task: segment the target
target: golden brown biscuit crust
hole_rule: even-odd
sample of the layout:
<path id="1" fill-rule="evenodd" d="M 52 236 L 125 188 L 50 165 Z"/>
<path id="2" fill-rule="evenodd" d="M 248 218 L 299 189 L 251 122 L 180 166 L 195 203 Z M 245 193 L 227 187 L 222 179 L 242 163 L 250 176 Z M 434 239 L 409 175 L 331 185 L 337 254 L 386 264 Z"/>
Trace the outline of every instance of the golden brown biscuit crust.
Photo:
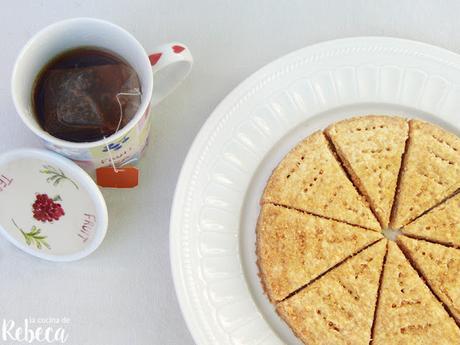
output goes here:
<path id="1" fill-rule="evenodd" d="M 380 231 L 380 226 L 373 212 L 385 228 L 389 223 L 394 227 L 406 225 L 401 231 L 412 236 L 455 246 L 459 244 L 460 196 L 454 193 L 460 189 L 460 139 L 436 126 L 422 121 L 383 116 L 368 116 L 349 119 L 329 126 L 324 133 L 316 132 L 301 142 L 289 152 L 274 171 L 265 189 L 261 202 L 262 207 L 257 226 L 257 253 L 260 278 L 266 294 L 296 335 L 307 344 L 368 344 L 372 333 L 372 344 L 460 344 L 460 321 L 458 317 L 460 294 L 457 249 L 428 243 L 429 250 L 420 245 L 413 249 L 411 243 L 425 242 L 400 236 L 397 242 L 416 265 L 418 273 L 393 241 L 389 243 L 389 250 L 380 283 L 375 283 L 375 274 L 369 274 L 366 281 L 352 280 L 356 276 L 349 264 L 362 254 L 386 241 L 378 241 L 381 235 L 368 229 Z M 379 291 L 378 308 L 374 308 L 375 318 L 370 313 L 368 304 L 363 307 L 355 297 L 363 295 Z M 457 318 L 458 326 L 440 301 L 450 308 L 450 314 Z M 425 275 L 431 289 L 424 282 L 419 273 Z M 424 253 L 431 257 L 417 258 Z"/>
<path id="2" fill-rule="evenodd" d="M 386 240 L 382 240 L 349 259 L 291 297 L 277 305 L 277 310 L 279 314 L 305 344 L 345 344 L 368 345 L 371 338 L 371 329 L 383 261 L 386 250 Z"/>
<path id="3" fill-rule="evenodd" d="M 382 116 L 365 116 L 356 117 L 335 123 L 325 129 L 325 133 L 331 140 L 337 152 L 354 183 L 360 191 L 366 197 L 379 220 L 383 228 L 387 228 L 389 223 L 394 198 L 403 154 L 405 150 L 406 141 L 408 136 L 408 124 L 406 120 L 398 117 Z"/>
<path id="4" fill-rule="evenodd" d="M 260 271 L 260 276 L 268 296 L 272 302 L 282 300 L 329 269 L 365 247 L 384 237 L 379 233 L 339 222 L 270 204 L 264 204 L 262 208 L 257 227 L 257 248 L 258 264 Z"/>
<path id="5" fill-rule="evenodd" d="M 374 328 L 372 345 L 421 344 L 429 345 L 441 343 L 447 345 L 460 344 L 460 330 L 455 323 L 412 267 L 401 251 L 394 242 L 389 242 L 388 249 L 383 275 Z"/>
<path id="6" fill-rule="evenodd" d="M 453 134 L 448 132 L 433 124 L 418 120 L 410 120 L 409 125 L 409 139 L 403 163 L 400 182 L 391 223 L 391 227 L 398 228 L 404 226 L 457 191 L 460 187 L 460 139 Z"/>
<path id="7" fill-rule="evenodd" d="M 416 267 L 432 290 L 447 307 L 460 325 L 460 250 L 429 242 L 413 239 L 403 236 L 399 236 L 397 242 Z"/>
<path id="8" fill-rule="evenodd" d="M 414 221 L 410 223 L 401 229 L 402 233 L 414 237 L 425 239 L 460 248 L 460 193 L 459 193 L 433 209 Z"/>
<path id="9" fill-rule="evenodd" d="M 322 132 L 315 132 L 300 143 L 289 152 L 274 171 L 266 186 L 262 199 L 262 203 L 269 203 L 278 204 L 298 209 L 318 215 L 375 230 L 380 232 L 380 225 L 368 206 L 365 198 L 360 195 L 346 175 L 343 169 L 330 148 L 327 140 Z"/>

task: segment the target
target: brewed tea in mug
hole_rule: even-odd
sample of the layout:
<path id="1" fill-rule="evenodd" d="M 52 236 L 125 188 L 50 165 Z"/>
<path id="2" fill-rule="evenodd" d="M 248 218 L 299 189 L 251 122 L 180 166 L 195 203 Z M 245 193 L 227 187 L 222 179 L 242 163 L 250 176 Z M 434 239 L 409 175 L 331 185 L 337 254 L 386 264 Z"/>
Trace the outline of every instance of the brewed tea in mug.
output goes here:
<path id="1" fill-rule="evenodd" d="M 41 127 L 54 137 L 73 142 L 88 142 L 97 141 L 109 136 L 125 126 L 135 115 L 141 103 L 141 85 L 136 71 L 122 58 L 113 52 L 95 47 L 79 47 L 64 52 L 55 57 L 42 68 L 35 81 L 33 89 L 32 102 L 33 111 Z"/>

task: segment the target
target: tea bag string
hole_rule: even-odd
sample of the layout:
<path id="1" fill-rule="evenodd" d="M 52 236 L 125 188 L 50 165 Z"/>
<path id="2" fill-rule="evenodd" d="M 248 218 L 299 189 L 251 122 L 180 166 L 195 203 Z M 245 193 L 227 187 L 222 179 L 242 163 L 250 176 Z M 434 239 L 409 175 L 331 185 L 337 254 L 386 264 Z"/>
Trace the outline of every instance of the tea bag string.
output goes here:
<path id="1" fill-rule="evenodd" d="M 113 134 L 117 133 L 119 130 L 121 126 L 123 118 L 123 108 L 119 97 L 122 96 L 140 96 L 142 93 L 136 88 L 131 91 L 125 92 L 121 92 L 117 93 L 116 98 L 118 105 L 119 105 L 120 115 L 119 121 L 116 129 L 114 133 Z M 119 171 L 116 166 L 114 161 L 110 147 L 106 136 L 103 137 L 105 143 L 112 167 L 116 173 L 120 172 Z"/>

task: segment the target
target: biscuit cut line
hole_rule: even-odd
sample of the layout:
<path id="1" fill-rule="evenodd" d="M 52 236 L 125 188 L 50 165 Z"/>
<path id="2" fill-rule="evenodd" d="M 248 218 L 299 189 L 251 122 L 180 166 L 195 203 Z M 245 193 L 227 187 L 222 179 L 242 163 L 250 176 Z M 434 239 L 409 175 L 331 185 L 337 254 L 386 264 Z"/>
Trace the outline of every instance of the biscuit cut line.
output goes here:
<path id="1" fill-rule="evenodd" d="M 460 324 L 451 312 L 444 303 L 438 296 L 434 291 L 427 281 L 427 280 L 420 270 L 418 268 L 411 258 L 409 254 L 407 254 L 403 246 L 401 245 L 396 241 L 396 243 L 401 251 L 404 255 L 406 259 L 412 267 L 417 273 L 420 278 L 423 282 L 428 288 L 432 294 L 436 299 L 442 306 L 450 317 L 454 320 L 458 328 L 460 329 Z"/>
<path id="2" fill-rule="evenodd" d="M 433 244 L 437 244 L 446 247 L 460 250 L 460 246 L 450 243 L 437 240 L 429 239 L 422 236 L 411 234 L 401 233 L 403 236 L 417 240 L 428 242 Z"/>
<path id="3" fill-rule="evenodd" d="M 407 154 L 408 148 L 410 144 L 411 138 L 411 131 L 410 120 L 412 119 L 406 119 L 406 121 L 408 125 L 408 130 L 407 137 L 405 143 L 404 150 L 402 154 L 401 162 L 396 185 L 395 192 L 393 197 L 392 206 L 390 214 L 389 225 L 391 225 L 392 224 L 395 217 L 395 215 L 398 203 L 399 198 L 398 197 L 400 193 L 400 186 L 404 169 L 405 169 L 407 162 Z"/>
<path id="4" fill-rule="evenodd" d="M 351 183 L 357 194 L 361 196 L 364 200 L 366 205 L 370 210 L 372 214 L 379 224 L 381 228 L 383 228 L 382 224 L 379 218 L 376 213 L 368 195 L 364 195 L 357 186 L 358 183 L 354 182 L 352 177 L 347 169 L 345 168 L 346 164 L 338 152 L 337 148 L 336 148 L 331 139 L 327 134 L 326 131 L 323 131 L 323 134 L 326 139 L 328 143 L 328 148 L 332 154 L 347 178 Z"/>
<path id="5" fill-rule="evenodd" d="M 430 208 L 426 210 L 418 216 L 413 219 L 408 223 L 403 226 L 402 228 L 409 225 L 417 220 L 426 214 L 431 211 L 435 208 L 442 205 L 455 196 L 460 193 L 460 188 L 459 188 L 450 195 L 445 198 Z M 439 243 L 442 244 L 444 243 Z"/>
<path id="6" fill-rule="evenodd" d="M 388 243 L 387 241 L 386 250 L 383 261 L 382 262 L 382 268 L 380 273 L 378 290 L 377 291 L 377 295 L 375 305 L 373 318 L 371 327 L 371 331 L 370 336 L 369 345 L 372 345 L 373 343 L 375 327 L 375 323 L 377 316 L 377 309 L 379 305 L 380 296 L 381 294 L 381 290 L 383 279 L 383 275 L 386 263 L 388 252 Z"/>
<path id="7" fill-rule="evenodd" d="M 283 204 L 270 202 L 262 203 L 265 205 L 269 205 L 269 204 L 287 209 L 299 212 L 300 213 L 306 214 L 320 218 L 322 218 L 328 220 L 333 221 L 355 227 L 365 230 L 370 231 L 382 233 L 380 232 L 374 229 L 367 228 L 361 225 L 359 225 L 340 220 L 333 218 L 327 217 L 323 215 L 321 215 L 308 211 L 307 211 Z"/>
<path id="8" fill-rule="evenodd" d="M 298 293 L 305 288 L 306 288 L 319 279 L 334 269 L 343 264 L 350 259 L 359 254 L 373 245 L 385 239 L 386 238 L 381 238 L 365 246 L 353 254 L 347 257 L 328 269 L 312 280 L 295 290 L 281 300 L 276 302 L 276 304 L 280 303 L 292 297 Z"/>

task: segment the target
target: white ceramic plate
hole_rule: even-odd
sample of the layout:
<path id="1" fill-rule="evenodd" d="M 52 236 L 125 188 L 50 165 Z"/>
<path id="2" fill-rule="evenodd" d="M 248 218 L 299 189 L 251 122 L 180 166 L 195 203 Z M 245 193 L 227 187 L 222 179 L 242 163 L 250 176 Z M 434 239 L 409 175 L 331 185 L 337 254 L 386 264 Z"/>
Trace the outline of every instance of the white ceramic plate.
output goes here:
<path id="1" fill-rule="evenodd" d="M 390 114 L 421 118 L 437 123 L 458 134 L 460 127 L 460 56 L 440 48 L 421 43 L 391 38 L 366 37 L 330 41 L 305 48 L 285 56 L 261 69 L 236 88 L 216 109 L 200 131 L 186 159 L 178 183 L 172 211 L 170 235 L 171 261 L 176 290 L 185 318 L 197 344 L 242 344 L 246 345 L 301 344 L 277 315 L 263 294 L 257 274 L 255 250 L 255 226 L 259 210 L 258 202 L 266 182 L 272 170 L 295 143 L 312 132 L 340 119 L 361 114 Z"/>

